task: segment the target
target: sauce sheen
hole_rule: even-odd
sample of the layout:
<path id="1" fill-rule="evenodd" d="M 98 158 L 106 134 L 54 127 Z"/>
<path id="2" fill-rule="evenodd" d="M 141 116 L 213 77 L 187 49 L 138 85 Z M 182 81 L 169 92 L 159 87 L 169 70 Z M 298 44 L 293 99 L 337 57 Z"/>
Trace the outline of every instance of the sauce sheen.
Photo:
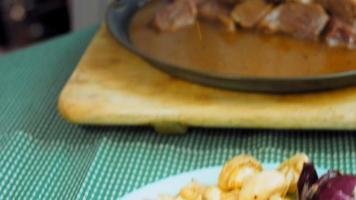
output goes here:
<path id="1" fill-rule="evenodd" d="M 220 25 L 199 20 L 199 29 L 197 25 L 184 28 L 175 32 L 159 32 L 151 26 L 151 22 L 156 11 L 161 8 L 166 4 L 164 1 L 152 1 L 134 15 L 130 28 L 130 36 L 133 43 L 140 51 L 147 55 L 168 63 L 202 72 L 224 77 L 246 76 L 250 77 L 279 78 L 284 78 L 317 76 L 349 71 L 356 70 L 356 51 L 340 48 L 332 48 L 320 42 L 305 41 L 297 39 L 284 35 L 259 33 L 255 31 L 237 29 L 239 30 L 233 33 L 226 32 Z"/>

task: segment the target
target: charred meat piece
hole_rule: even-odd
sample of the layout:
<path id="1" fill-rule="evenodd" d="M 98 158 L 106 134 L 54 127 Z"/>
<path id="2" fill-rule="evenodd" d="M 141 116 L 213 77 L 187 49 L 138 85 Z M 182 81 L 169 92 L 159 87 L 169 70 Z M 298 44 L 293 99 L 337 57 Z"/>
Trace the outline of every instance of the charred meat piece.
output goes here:
<path id="1" fill-rule="evenodd" d="M 281 32 L 292 35 L 298 38 L 305 39 L 313 40 L 317 40 L 319 35 L 325 27 L 329 19 L 329 17 L 322 7 L 317 4 L 311 4 L 307 5 L 296 3 L 287 3 L 281 5 L 276 8 L 265 17 L 261 22 L 260 26 L 270 32 Z"/>
<path id="2" fill-rule="evenodd" d="M 337 17 L 343 21 L 356 28 L 356 0 L 317 0 L 318 4 L 319 3 L 328 11 L 333 15 Z"/>
<path id="3" fill-rule="evenodd" d="M 235 29 L 235 24 L 233 20 L 230 16 L 230 9 L 225 5 L 215 0 L 209 0 L 199 5 L 198 10 L 199 17 L 212 21 L 218 21 L 224 25 L 228 31 L 234 31 Z"/>
<path id="4" fill-rule="evenodd" d="M 272 9 L 273 4 L 269 4 L 264 1 L 266 0 L 248 0 L 236 5 L 231 14 L 231 15 L 235 22 L 236 22 L 240 25 L 245 28 L 251 28 L 256 26 Z"/>
<path id="5" fill-rule="evenodd" d="M 161 31 L 175 31 L 183 27 L 191 25 L 195 23 L 197 16 L 197 9 L 196 0 L 174 0 L 174 2 L 169 5 L 156 13 L 153 23 L 156 28 Z"/>
<path id="6" fill-rule="evenodd" d="M 333 17 L 330 21 L 327 31 L 326 36 L 326 42 L 327 42 L 329 46 L 340 46 L 347 47 L 351 49 L 356 49 L 356 29 L 335 17 Z"/>

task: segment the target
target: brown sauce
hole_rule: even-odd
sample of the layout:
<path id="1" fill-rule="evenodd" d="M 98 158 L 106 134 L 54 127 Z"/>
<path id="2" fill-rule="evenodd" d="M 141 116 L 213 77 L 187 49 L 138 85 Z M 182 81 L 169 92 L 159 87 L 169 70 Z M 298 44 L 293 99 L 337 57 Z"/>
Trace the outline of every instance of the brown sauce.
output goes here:
<path id="1" fill-rule="evenodd" d="M 276 77 L 295 77 L 316 76 L 349 71 L 356 70 L 356 51 L 340 48 L 332 48 L 320 42 L 302 41 L 288 36 L 282 35 L 258 33 L 253 31 L 239 30 L 234 33 L 228 33 L 218 25 L 211 22 L 200 21 L 199 26 L 201 31 L 200 35 L 197 26 L 188 27 L 176 32 L 158 32 L 151 27 L 150 24 L 156 10 L 163 6 L 162 1 L 154 1 L 142 9 L 133 17 L 130 29 L 130 36 L 133 43 L 139 50 L 148 55 L 166 62 L 187 68 L 197 70 L 216 75 L 225 76 Z"/>

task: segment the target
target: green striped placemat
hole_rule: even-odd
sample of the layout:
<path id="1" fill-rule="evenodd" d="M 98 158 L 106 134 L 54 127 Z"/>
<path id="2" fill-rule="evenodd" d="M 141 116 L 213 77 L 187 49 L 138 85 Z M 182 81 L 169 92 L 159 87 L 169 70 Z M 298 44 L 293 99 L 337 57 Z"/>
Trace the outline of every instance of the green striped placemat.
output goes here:
<path id="1" fill-rule="evenodd" d="M 175 174 L 195 169 L 223 164 L 228 158 L 241 153 L 248 153 L 265 162 L 278 162 L 297 152 L 307 152 L 319 167 L 338 168 L 346 172 L 356 173 L 356 134 L 351 132 L 325 132 L 311 131 L 307 132 L 289 131 L 258 130 L 206 129 L 191 129 L 187 135 L 179 136 L 163 136 L 155 134 L 149 127 L 118 127 L 114 128 L 81 127 L 68 124 L 58 116 L 56 109 L 58 95 L 75 66 L 96 29 L 88 30 L 76 33 L 0 58 L 0 199 L 116 199 L 131 191 L 144 185 Z"/>

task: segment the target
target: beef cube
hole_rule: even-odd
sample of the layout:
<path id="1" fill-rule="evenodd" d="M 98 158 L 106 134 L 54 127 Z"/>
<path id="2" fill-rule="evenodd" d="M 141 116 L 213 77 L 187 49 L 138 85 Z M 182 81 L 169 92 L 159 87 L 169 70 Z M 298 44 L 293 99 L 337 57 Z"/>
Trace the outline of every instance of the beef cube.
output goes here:
<path id="1" fill-rule="evenodd" d="M 314 0 L 265 0 L 266 2 L 275 4 L 279 4 L 287 2 L 294 2 L 304 4 L 309 4 L 314 3 Z"/>
<path id="2" fill-rule="evenodd" d="M 251 28 L 256 26 L 272 9 L 272 4 L 269 4 L 264 1 L 266 0 L 248 0 L 236 5 L 231 14 L 231 15 L 235 22 L 236 22 L 240 25 L 245 28 Z"/>
<path id="3" fill-rule="evenodd" d="M 286 3 L 277 7 L 262 20 L 260 26 L 270 32 L 280 32 L 292 35 L 298 38 L 305 39 L 313 40 L 317 40 L 319 35 L 324 29 L 329 19 L 329 17 L 322 7 L 317 4 L 308 4 L 308 5 L 297 3 Z"/>
<path id="4" fill-rule="evenodd" d="M 161 31 L 175 31 L 179 29 L 180 28 L 187 26 L 192 25 L 195 23 L 197 16 L 197 9 L 196 0 L 175 0 L 175 1 L 166 7 L 156 13 L 153 23 L 156 28 Z"/>
<path id="5" fill-rule="evenodd" d="M 314 0 L 287 0 L 287 2 L 292 2 L 304 4 L 309 4 L 314 3 Z"/>
<path id="6" fill-rule="evenodd" d="M 355 28 L 356 26 L 356 0 L 317 0 L 317 2 L 321 4 L 325 9 L 338 18 L 343 21 L 347 23 Z"/>
<path id="7" fill-rule="evenodd" d="M 338 46 L 347 47 L 351 49 L 356 49 L 356 28 L 354 28 L 350 25 L 340 20 L 335 17 L 333 17 L 330 21 L 330 22 L 327 29 L 326 37 L 325 39 L 329 46 Z"/>
<path id="8" fill-rule="evenodd" d="M 241 2 L 241 0 L 218 0 L 219 2 L 230 5 L 234 5 Z"/>
<path id="9" fill-rule="evenodd" d="M 275 4 L 280 4 L 285 2 L 285 0 L 264 0 L 268 3 Z"/>
<path id="10" fill-rule="evenodd" d="M 201 18 L 206 19 L 210 21 L 218 21 L 224 25 L 228 31 L 235 31 L 235 24 L 233 20 L 230 16 L 230 9 L 225 5 L 215 0 L 209 0 L 199 5 L 198 10 L 198 14 Z"/>
<path id="11" fill-rule="evenodd" d="M 198 5 L 201 4 L 207 1 L 210 1 L 208 0 L 193 0 L 197 6 Z"/>

